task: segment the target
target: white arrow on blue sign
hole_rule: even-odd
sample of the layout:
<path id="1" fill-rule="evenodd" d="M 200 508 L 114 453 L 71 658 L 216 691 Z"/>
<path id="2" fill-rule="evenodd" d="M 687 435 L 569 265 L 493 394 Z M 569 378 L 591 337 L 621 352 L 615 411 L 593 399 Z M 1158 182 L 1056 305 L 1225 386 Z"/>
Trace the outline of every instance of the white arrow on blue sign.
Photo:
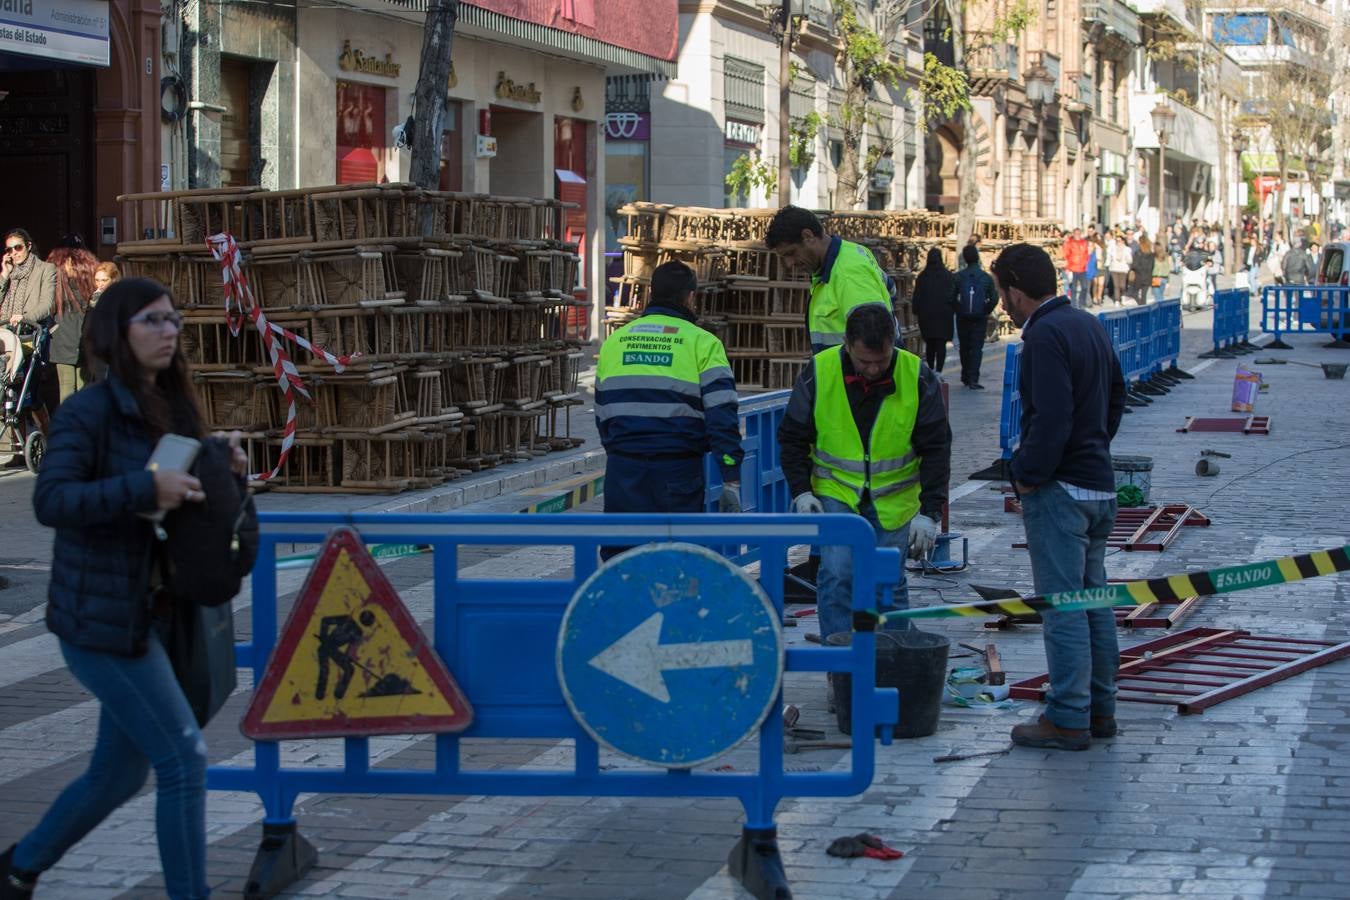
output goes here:
<path id="1" fill-rule="evenodd" d="M 603 564 L 579 589 L 563 615 L 556 660 L 563 694 L 578 723 L 597 741 L 629 757 L 661 767 L 690 768 L 721 756 L 755 733 L 778 700 L 784 657 L 779 616 L 759 585 L 723 557 L 693 544 L 669 543 L 642 546 Z"/>

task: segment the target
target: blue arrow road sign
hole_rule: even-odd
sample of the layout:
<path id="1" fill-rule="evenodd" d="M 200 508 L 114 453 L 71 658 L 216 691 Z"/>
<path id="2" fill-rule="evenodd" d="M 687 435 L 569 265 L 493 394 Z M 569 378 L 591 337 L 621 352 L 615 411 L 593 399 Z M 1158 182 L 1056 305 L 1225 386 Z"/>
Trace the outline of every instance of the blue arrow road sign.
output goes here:
<path id="1" fill-rule="evenodd" d="M 564 613 L 557 649 L 557 665 L 563 695 L 574 716 L 594 739 L 622 754 L 660 767 L 689 768 L 719 757 L 755 733 L 777 702 L 784 660 L 780 621 L 772 603 L 757 584 L 722 556 L 690 543 L 649 544 L 621 555 L 601 566 L 578 590 Z"/>

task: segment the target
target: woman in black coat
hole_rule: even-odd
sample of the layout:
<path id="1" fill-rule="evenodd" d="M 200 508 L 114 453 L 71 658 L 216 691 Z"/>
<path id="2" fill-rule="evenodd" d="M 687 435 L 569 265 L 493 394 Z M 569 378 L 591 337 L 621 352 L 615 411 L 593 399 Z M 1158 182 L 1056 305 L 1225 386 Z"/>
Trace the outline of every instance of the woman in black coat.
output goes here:
<path id="1" fill-rule="evenodd" d="M 164 635 L 178 602 L 163 590 L 149 515 L 205 500 L 201 482 L 186 472 L 146 468 L 158 439 L 169 433 L 200 439 L 207 437 L 178 337 L 183 322 L 164 286 L 146 279 L 128 279 L 109 287 L 90 316 L 85 349 L 108 367 L 106 378 L 70 396 L 53 419 L 49 446 L 34 494 L 36 518 L 56 531 L 46 621 L 72 674 L 101 702 L 97 737 L 87 770 L 61 794 L 34 830 L 0 856 L 0 897 L 26 897 L 32 892 L 39 875 L 142 787 L 152 766 L 156 773 L 156 822 L 166 893 L 174 900 L 207 898 L 205 815 L 206 750 L 198 724 L 166 654 Z M 247 461 L 233 436 L 233 469 L 242 474 Z"/>
<path id="2" fill-rule="evenodd" d="M 925 267 L 917 277 L 913 300 L 913 305 L 921 334 L 925 342 L 925 362 L 936 373 L 941 373 L 945 360 L 947 343 L 954 337 L 954 317 L 957 307 L 957 295 L 955 278 L 952 272 L 945 267 L 940 249 L 932 248 L 929 252 Z"/>

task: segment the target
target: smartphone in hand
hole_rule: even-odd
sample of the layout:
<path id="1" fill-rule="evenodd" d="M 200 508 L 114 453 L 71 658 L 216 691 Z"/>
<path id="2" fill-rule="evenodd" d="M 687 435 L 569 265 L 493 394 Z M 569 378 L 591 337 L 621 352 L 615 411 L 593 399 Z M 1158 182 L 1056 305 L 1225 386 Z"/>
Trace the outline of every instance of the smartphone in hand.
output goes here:
<path id="1" fill-rule="evenodd" d="M 189 472 L 194 464 L 201 449 L 201 443 L 196 439 L 174 434 L 165 434 L 159 440 L 146 466 L 149 472 L 170 471 Z M 156 523 L 162 522 L 166 511 L 160 510 L 153 513 L 140 514 L 145 518 Z"/>

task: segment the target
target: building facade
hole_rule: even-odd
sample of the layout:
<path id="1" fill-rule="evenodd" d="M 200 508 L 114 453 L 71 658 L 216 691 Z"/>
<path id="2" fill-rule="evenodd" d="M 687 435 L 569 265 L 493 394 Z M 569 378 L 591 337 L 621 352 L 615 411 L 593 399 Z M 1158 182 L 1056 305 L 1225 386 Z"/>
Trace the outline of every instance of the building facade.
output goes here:
<path id="1" fill-rule="evenodd" d="M 758 4 L 749 0 L 685 0 L 680 4 L 678 72 L 670 80 L 650 85 L 641 132 L 649 135 L 650 157 L 647 195 L 638 199 L 708 207 L 777 205 L 776 171 L 780 154 L 794 152 L 780 145 L 780 45 L 767 16 L 782 4 Z M 921 24 L 916 10 L 891 23 L 863 19 L 886 39 L 887 55 L 903 73 L 894 85 L 876 81 L 850 96 L 837 60 L 835 15 L 828 0 L 800 0 L 794 6 L 793 72 L 787 113 L 798 144 L 787 201 L 812 208 L 910 208 L 922 205 L 922 137 L 911 99 L 922 69 Z M 858 139 L 859 180 L 855 197 L 843 197 L 838 179 L 846 140 Z M 739 160 L 762 167 L 770 186 L 732 193 L 726 179 Z M 849 100 L 868 109 L 866 126 L 855 134 L 840 127 Z M 622 115 L 629 113 L 626 93 L 610 111 Z M 867 17 L 873 4 L 859 4 L 860 16 Z"/>

